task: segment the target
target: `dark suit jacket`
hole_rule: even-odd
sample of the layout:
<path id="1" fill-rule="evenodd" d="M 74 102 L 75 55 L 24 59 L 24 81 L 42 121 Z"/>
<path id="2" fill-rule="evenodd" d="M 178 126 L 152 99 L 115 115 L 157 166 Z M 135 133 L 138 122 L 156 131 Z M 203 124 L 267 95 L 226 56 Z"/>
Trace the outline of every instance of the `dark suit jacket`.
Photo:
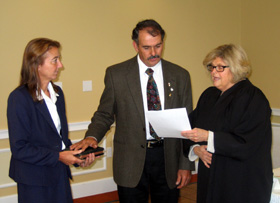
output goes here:
<path id="1" fill-rule="evenodd" d="M 8 107 L 7 112 L 9 136 L 11 150 L 12 154 L 10 166 L 9 176 L 17 182 L 29 185 L 46 186 L 50 186 L 57 183 L 58 177 L 62 174 L 61 170 L 67 170 L 68 177 L 71 177 L 70 168 L 58 160 L 62 145 L 60 136 L 53 122 L 45 102 L 34 102 L 25 86 L 21 86 L 13 91 L 8 98 Z M 59 90 L 56 104 L 61 123 L 61 135 L 66 146 L 70 146 L 71 142 L 68 138 L 68 128 L 65 110 L 64 96 L 62 91 L 59 87 Z"/>
<path id="2" fill-rule="evenodd" d="M 119 185 L 127 187 L 135 187 L 138 183 L 142 174 L 145 160 L 146 150 L 146 135 L 144 111 L 137 57 L 133 58 L 122 63 L 110 67 L 106 70 L 105 83 L 105 88 L 101 98 L 99 106 L 92 119 L 87 132 L 85 136 L 95 136 L 99 142 L 110 128 L 114 121 L 116 121 L 116 129 L 114 137 L 114 145 L 113 168 L 115 182 Z M 192 99 L 190 77 L 188 72 L 184 69 L 172 63 L 162 60 L 165 96 L 165 109 L 184 107 L 190 112 L 192 111 Z M 181 139 L 165 139 L 164 145 L 167 181 L 170 188 L 174 188 L 177 177 L 178 169 L 184 169 L 193 170 L 194 166 L 188 159 L 183 156 Z M 173 87 L 173 91 L 169 90 Z"/>

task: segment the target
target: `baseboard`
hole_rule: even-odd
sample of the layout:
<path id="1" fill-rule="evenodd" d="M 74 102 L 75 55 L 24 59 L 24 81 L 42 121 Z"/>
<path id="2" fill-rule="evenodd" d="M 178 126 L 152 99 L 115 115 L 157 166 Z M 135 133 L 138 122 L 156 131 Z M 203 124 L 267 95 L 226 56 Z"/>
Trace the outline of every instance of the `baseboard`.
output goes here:
<path id="1" fill-rule="evenodd" d="M 105 178 L 103 179 L 97 180 L 79 183 L 73 183 L 71 184 L 73 197 L 75 199 L 83 197 L 91 196 L 110 192 L 115 191 L 117 190 L 117 186 L 114 181 L 113 178 Z M 0 202 L 11 203 L 17 203 L 17 195 L 12 195 L 8 196 L 0 197 Z"/>
<path id="2" fill-rule="evenodd" d="M 191 183 L 196 183 L 197 181 L 197 174 L 192 174 L 192 176 L 190 182 Z"/>
<path id="3" fill-rule="evenodd" d="M 18 202 L 17 197 L 17 195 L 12 195 L 8 196 L 0 197 L 0 202 L 2 202 L 5 203 L 3 202 L 8 203 L 17 203 Z"/>
<path id="4" fill-rule="evenodd" d="M 114 191 L 117 191 L 117 186 L 114 181 L 113 178 L 106 178 L 98 180 L 97 180 L 80 183 L 73 183 L 71 184 L 73 197 L 75 199 L 90 196 L 106 193 Z M 9 195 L 11 196 L 0 197 L 0 202 L 11 203 L 17 203 L 17 195 Z M 190 183 L 198 182 L 197 181 L 197 174 L 193 174 Z"/>
<path id="5" fill-rule="evenodd" d="M 74 199 L 83 197 L 95 195 L 110 192 L 115 191 L 117 190 L 117 186 L 114 181 L 113 178 L 106 178 L 98 180 L 97 180 L 79 183 L 75 184 L 71 184 L 72 188 L 73 197 Z"/>
<path id="6" fill-rule="evenodd" d="M 114 178 L 107 178 L 99 180 L 98 180 L 80 183 L 74 184 L 72 184 L 72 188 L 73 198 L 75 199 L 79 198 L 84 197 L 101 194 L 114 191 L 117 191 L 117 186 L 113 179 Z M 197 174 L 193 174 L 191 178 L 190 183 L 196 183 L 197 181 Z M 1 199 L 0 201 L 1 203 Z"/>

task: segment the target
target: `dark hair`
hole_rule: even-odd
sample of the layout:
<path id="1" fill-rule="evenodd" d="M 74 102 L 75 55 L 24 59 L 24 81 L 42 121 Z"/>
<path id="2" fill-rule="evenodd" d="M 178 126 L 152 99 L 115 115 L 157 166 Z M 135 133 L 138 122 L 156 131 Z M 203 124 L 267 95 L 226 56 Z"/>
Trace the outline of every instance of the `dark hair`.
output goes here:
<path id="1" fill-rule="evenodd" d="M 163 40 L 165 35 L 165 31 L 162 28 L 155 20 L 151 19 L 149 19 L 139 22 L 133 30 L 132 33 L 132 40 L 139 44 L 139 38 L 138 40 L 139 32 L 139 31 L 144 29 L 146 28 L 150 28 L 152 29 L 148 29 L 147 32 L 154 37 L 160 34 L 161 36 L 162 42 Z"/>
<path id="2" fill-rule="evenodd" d="M 42 38 L 37 38 L 32 40 L 27 44 L 27 45 L 24 52 L 21 70 L 20 85 L 20 86 L 25 85 L 27 86 L 28 90 L 32 97 L 34 101 L 38 101 L 37 95 L 36 94 L 37 90 L 41 90 L 40 83 L 40 79 L 38 73 L 38 66 L 43 64 L 45 59 L 45 55 L 47 51 L 51 49 L 53 47 L 60 48 L 61 46 L 59 42 L 51 40 L 52 39 Z M 57 91 L 54 84 L 52 83 L 54 87 L 55 91 Z M 41 91 L 38 91 L 38 94 L 41 95 Z"/>

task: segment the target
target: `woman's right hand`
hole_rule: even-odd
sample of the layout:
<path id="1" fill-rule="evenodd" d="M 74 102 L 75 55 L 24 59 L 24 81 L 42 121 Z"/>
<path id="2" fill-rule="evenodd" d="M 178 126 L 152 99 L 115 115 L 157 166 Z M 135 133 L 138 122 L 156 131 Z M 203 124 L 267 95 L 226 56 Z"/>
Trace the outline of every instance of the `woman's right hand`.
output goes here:
<path id="1" fill-rule="evenodd" d="M 203 145 L 199 146 L 194 147 L 194 149 L 193 150 L 196 155 L 200 157 L 199 158 L 203 161 L 204 165 L 208 168 L 210 168 L 210 167 L 212 160 L 212 155 L 211 153 L 207 151 L 207 145 Z"/>
<path id="2" fill-rule="evenodd" d="M 192 140 L 192 141 L 197 143 L 198 142 L 208 141 L 208 139 L 209 131 L 203 129 L 197 128 L 193 128 L 195 129 L 183 131 L 182 130 L 181 135 L 187 138 L 188 139 Z"/>
<path id="3" fill-rule="evenodd" d="M 65 165 L 82 164 L 83 161 L 84 163 L 84 160 L 82 160 L 74 156 L 74 155 L 78 154 L 82 152 L 82 150 L 77 150 L 73 151 L 71 150 L 67 150 L 65 151 L 59 152 L 59 161 L 63 162 Z"/>

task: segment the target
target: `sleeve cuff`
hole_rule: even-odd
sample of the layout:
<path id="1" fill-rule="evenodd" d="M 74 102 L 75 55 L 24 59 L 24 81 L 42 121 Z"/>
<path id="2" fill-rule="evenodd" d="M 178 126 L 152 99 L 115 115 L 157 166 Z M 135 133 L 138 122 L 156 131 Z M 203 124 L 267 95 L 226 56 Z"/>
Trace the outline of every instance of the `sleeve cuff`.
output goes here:
<path id="1" fill-rule="evenodd" d="M 96 140 L 96 142 L 98 142 L 97 138 L 93 136 L 88 136 L 86 137 L 90 137 Z"/>
<path id="2" fill-rule="evenodd" d="M 201 145 L 195 144 L 197 145 L 192 145 L 190 148 L 188 157 L 190 161 L 194 161 L 199 158 L 198 157 L 196 154 L 195 154 L 193 149 L 195 148 L 193 147 L 199 146 Z"/>
<path id="3" fill-rule="evenodd" d="M 208 137 L 207 151 L 212 152 L 210 153 L 215 153 L 214 140 L 214 133 L 211 131 L 207 131 L 209 132 Z"/>

